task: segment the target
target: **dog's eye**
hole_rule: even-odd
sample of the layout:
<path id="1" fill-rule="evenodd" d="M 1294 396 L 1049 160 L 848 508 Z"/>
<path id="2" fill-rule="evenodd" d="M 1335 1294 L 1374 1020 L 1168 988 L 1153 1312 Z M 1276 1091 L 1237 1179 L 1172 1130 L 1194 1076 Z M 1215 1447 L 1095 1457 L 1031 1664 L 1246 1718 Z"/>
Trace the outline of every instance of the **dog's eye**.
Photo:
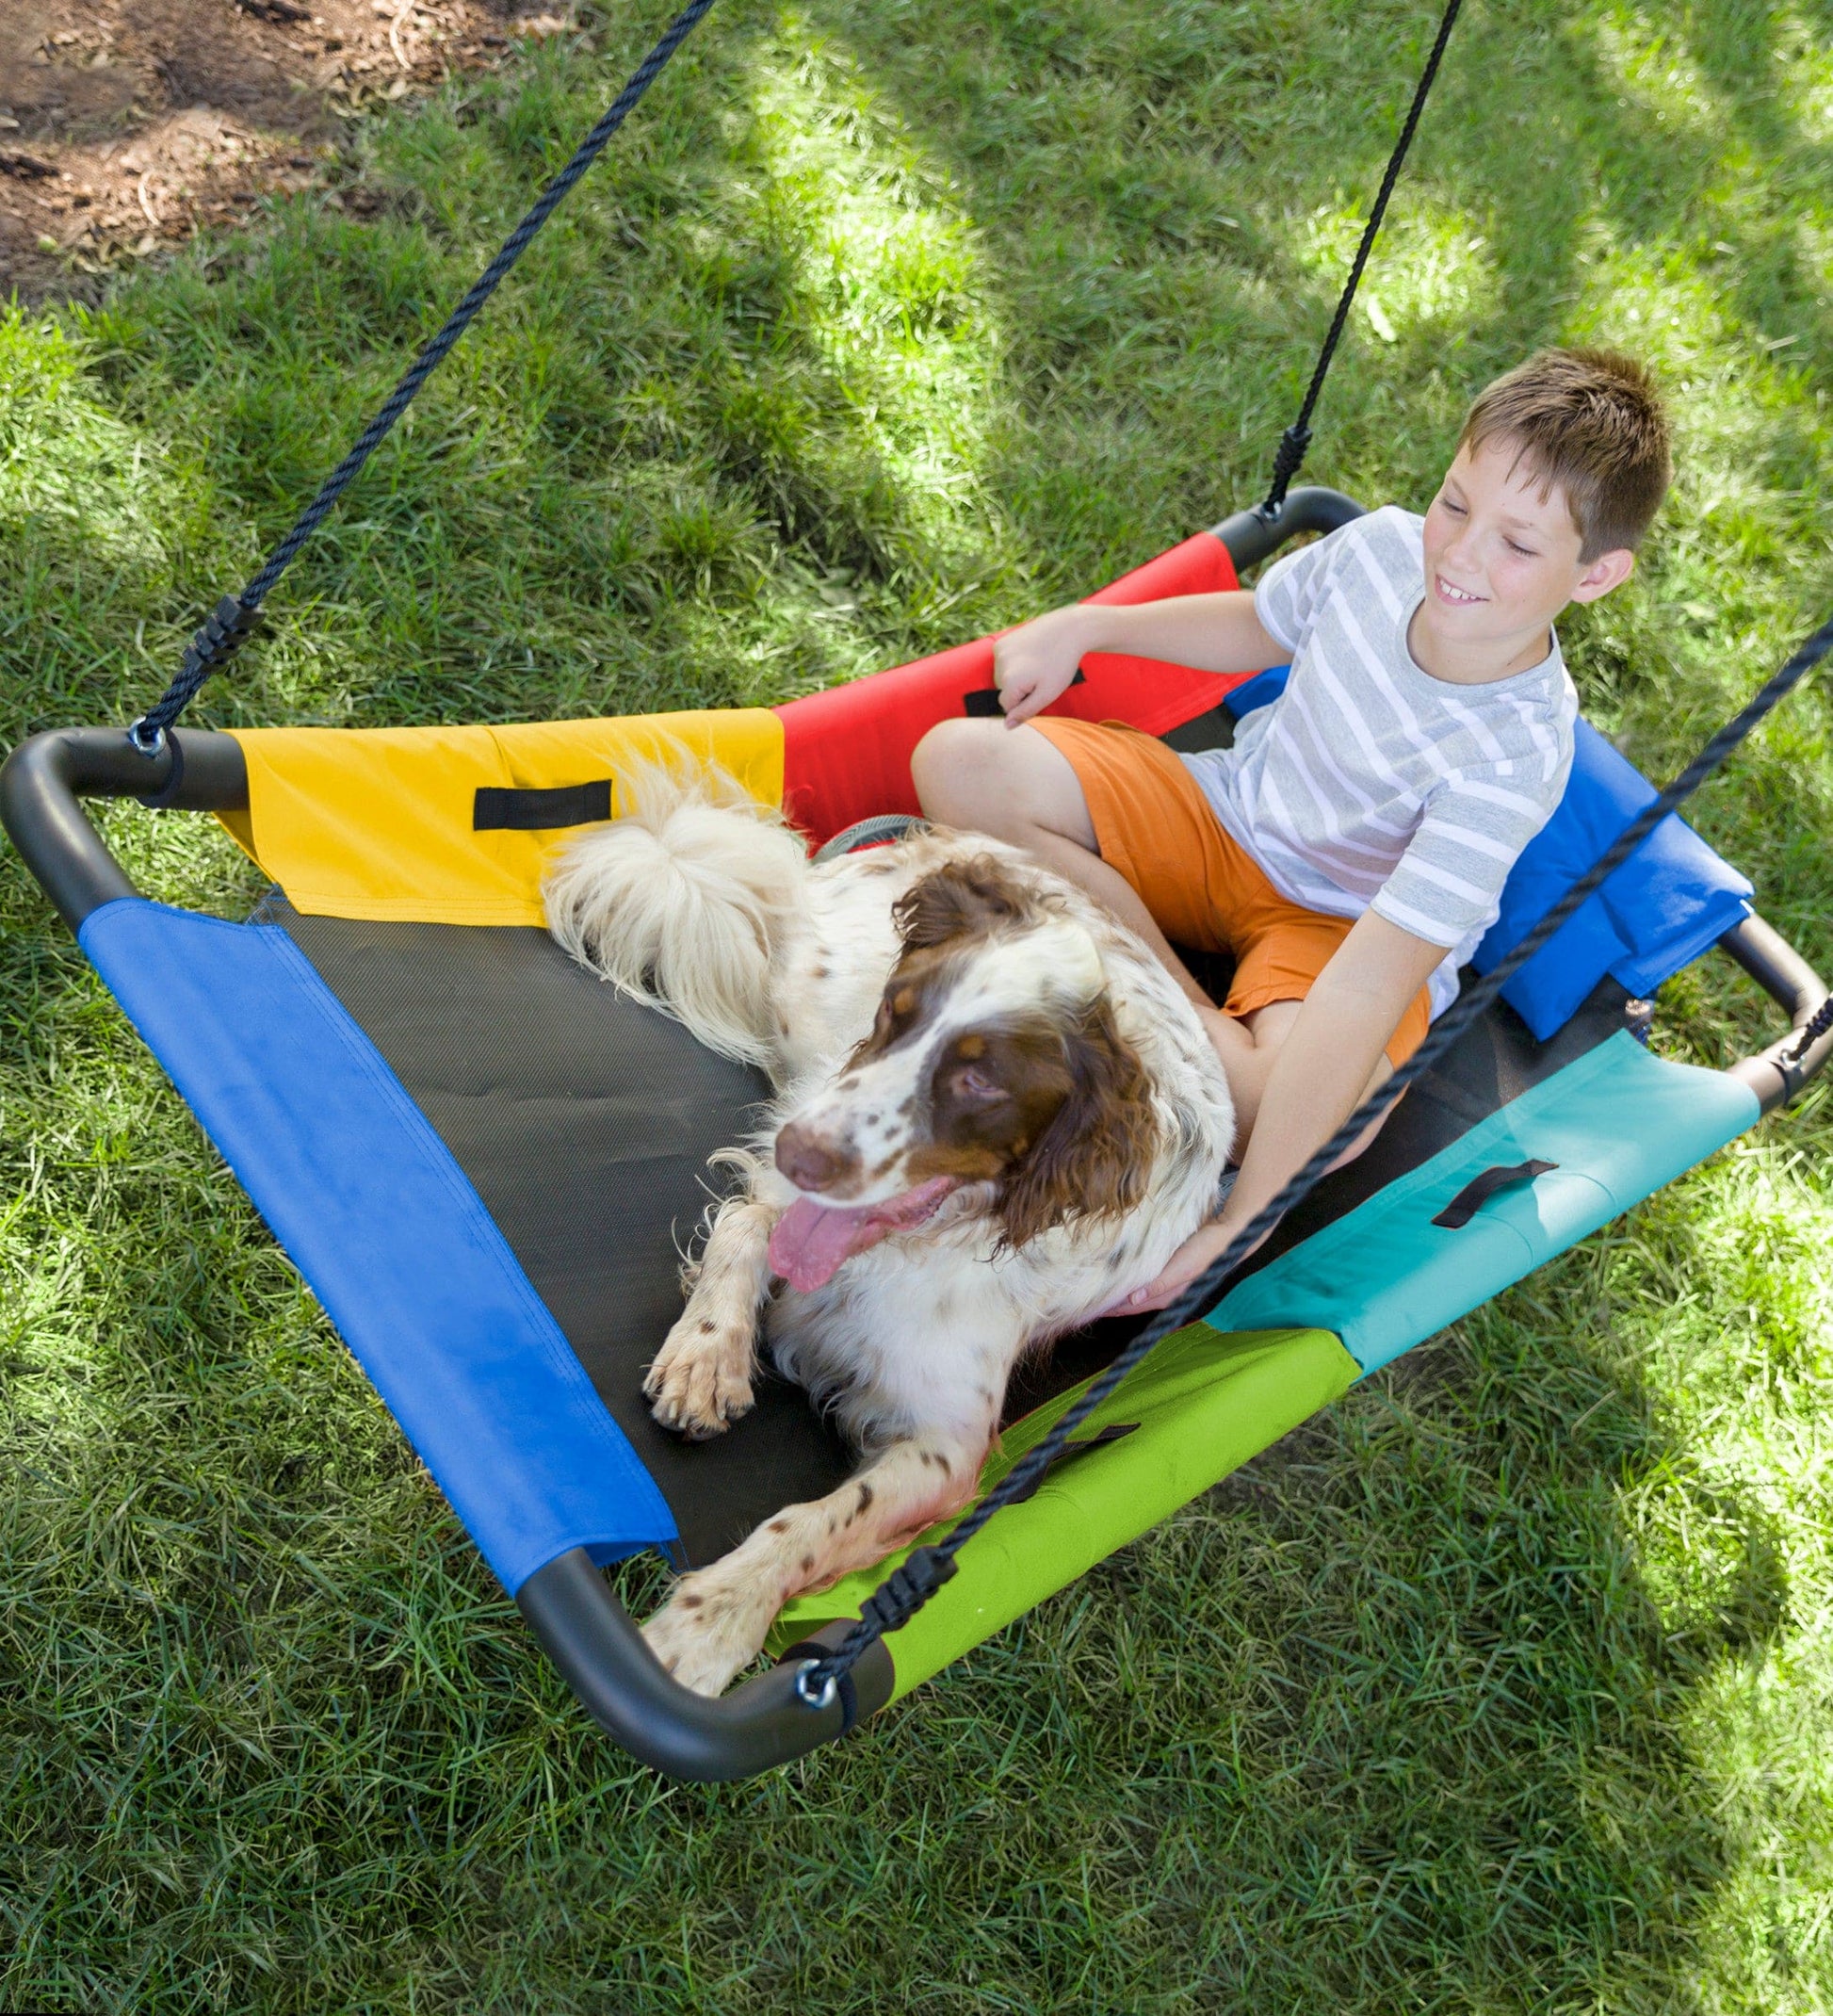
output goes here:
<path id="1" fill-rule="evenodd" d="M 980 1069 L 969 1066 L 959 1070 L 953 1075 L 952 1085 L 957 1096 L 971 1103 L 987 1104 L 1005 1099 L 1010 1096 L 1004 1088 Z"/>

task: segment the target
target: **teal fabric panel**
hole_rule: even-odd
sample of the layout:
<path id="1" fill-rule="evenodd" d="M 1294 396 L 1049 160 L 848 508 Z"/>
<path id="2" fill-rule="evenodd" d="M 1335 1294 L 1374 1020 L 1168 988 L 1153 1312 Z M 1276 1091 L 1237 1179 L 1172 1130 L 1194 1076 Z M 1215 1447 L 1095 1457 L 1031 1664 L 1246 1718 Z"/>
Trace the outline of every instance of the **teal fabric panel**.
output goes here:
<path id="1" fill-rule="evenodd" d="M 1336 1332 L 1366 1374 L 1435 1333 L 1688 1169 L 1753 1124 L 1760 1112 L 1755 1093 L 1728 1075 L 1659 1060 L 1621 1032 L 1479 1124 L 1456 1143 L 1231 1290 L 1206 1321 L 1224 1332 L 1313 1326 Z M 1557 1169 L 1497 1192 L 1461 1229 L 1436 1227 L 1430 1221 L 1484 1170 L 1531 1160 L 1555 1162 Z"/>

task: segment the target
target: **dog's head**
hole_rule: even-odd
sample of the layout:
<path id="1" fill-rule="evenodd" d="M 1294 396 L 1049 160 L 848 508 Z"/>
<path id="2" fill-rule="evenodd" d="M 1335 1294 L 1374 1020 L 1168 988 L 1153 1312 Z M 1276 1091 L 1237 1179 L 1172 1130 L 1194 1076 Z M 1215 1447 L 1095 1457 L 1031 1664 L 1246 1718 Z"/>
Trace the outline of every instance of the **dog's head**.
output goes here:
<path id="1" fill-rule="evenodd" d="M 1116 1028 L 1099 953 L 1090 935 L 989 855 L 949 863 L 913 887 L 897 906 L 902 944 L 871 1031 L 836 1079 L 782 1126 L 775 1147 L 777 1165 L 803 1193 L 771 1250 L 795 1286 L 819 1285 L 851 1253 L 925 1218 L 959 1185 L 985 1184 L 1006 1244 L 1015 1248 L 1074 1217 L 1120 1213 L 1140 1203 L 1159 1136 L 1141 1061 Z"/>

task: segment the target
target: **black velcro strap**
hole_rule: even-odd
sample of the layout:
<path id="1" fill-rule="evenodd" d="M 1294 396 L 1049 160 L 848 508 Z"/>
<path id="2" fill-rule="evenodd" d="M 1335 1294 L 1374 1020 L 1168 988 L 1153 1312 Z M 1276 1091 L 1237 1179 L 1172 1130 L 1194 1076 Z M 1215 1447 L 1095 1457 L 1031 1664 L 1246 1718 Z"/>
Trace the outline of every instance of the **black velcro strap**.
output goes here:
<path id="1" fill-rule="evenodd" d="M 1065 1463 L 1090 1452 L 1121 1439 L 1136 1431 L 1140 1423 L 1116 1423 L 1106 1425 L 1093 1435 L 1070 1440 L 1049 1464 L 1018 1493 L 1006 1502 L 1010 1504 L 1024 1503 L 1033 1496 L 1046 1481 Z"/>
<path id="2" fill-rule="evenodd" d="M 970 718 L 1001 718 L 1004 712 L 998 690 L 989 687 L 968 691 L 964 696 L 963 712 Z M 1070 682 L 1071 686 L 1085 683 L 1085 675 L 1079 667 Z"/>
<path id="3" fill-rule="evenodd" d="M 532 831 L 563 828 L 610 820 L 612 780 L 606 778 L 572 786 L 543 789 L 496 788 L 478 788 L 475 794 L 473 826 L 475 831 L 498 830 Z"/>
<path id="4" fill-rule="evenodd" d="M 1532 1179 L 1560 1166 L 1552 1162 L 1531 1160 L 1513 1165 L 1493 1165 L 1471 1180 L 1430 1223 L 1452 1230 L 1464 1227 L 1490 1197 L 1501 1189 Z"/>

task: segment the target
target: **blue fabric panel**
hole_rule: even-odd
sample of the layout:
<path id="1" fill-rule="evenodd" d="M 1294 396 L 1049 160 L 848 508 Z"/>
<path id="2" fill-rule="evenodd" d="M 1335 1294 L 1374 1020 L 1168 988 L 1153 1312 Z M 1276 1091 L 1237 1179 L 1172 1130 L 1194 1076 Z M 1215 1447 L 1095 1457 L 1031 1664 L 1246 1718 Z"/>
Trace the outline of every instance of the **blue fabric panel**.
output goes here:
<path id="1" fill-rule="evenodd" d="M 1434 1334 L 1689 1168 L 1755 1122 L 1760 1111 L 1754 1092 L 1728 1075 L 1655 1059 L 1626 1032 L 1619 1032 L 1473 1128 L 1462 1139 L 1235 1287 L 1207 1320 L 1219 1330 L 1250 1330 L 1297 1325 L 1333 1330 L 1367 1373 Z M 1557 1162 L 1557 1169 L 1497 1192 L 1457 1230 L 1430 1221 L 1484 1171 L 1532 1160 Z"/>
<path id="2" fill-rule="evenodd" d="M 93 912 L 79 934 L 86 951 L 303 1275 L 507 1590 L 570 1547 L 585 1546 L 599 1562 L 676 1536 L 673 1517 L 467 1179 L 381 1056 L 282 929 L 229 922 L 125 899 Z"/>
<path id="3" fill-rule="evenodd" d="M 1646 996 L 1749 914 L 1750 882 L 1718 857 L 1678 816 L 1670 816 L 1504 988 L 1503 997 L 1541 1040 L 1562 1026 L 1606 971 L 1633 995 Z M 1603 737 L 1581 719 L 1570 781 L 1560 807 L 1520 856 L 1504 888 L 1500 915 L 1472 959 L 1478 972 L 1488 972 L 1658 793 Z"/>
<path id="4" fill-rule="evenodd" d="M 1671 815 L 1503 989 L 1503 997 L 1542 1041 L 1562 1027 L 1606 972 L 1635 996 L 1646 997 L 1748 915 L 1752 886 L 1676 816 Z M 1487 973 L 1596 860 L 1636 814 L 1658 796 L 1652 786 L 1582 718 L 1576 726 L 1573 768 L 1561 805 L 1518 859 L 1503 888 L 1499 916 L 1471 962 L 1479 973 Z M 1290 668 L 1278 666 L 1233 690 L 1225 704 L 1237 718 L 1279 697 Z"/>
<path id="5" fill-rule="evenodd" d="M 1270 704 L 1282 693 L 1290 676 L 1290 664 L 1268 668 L 1232 690 L 1225 698 L 1225 705 L 1237 721 L 1247 713 Z"/>

